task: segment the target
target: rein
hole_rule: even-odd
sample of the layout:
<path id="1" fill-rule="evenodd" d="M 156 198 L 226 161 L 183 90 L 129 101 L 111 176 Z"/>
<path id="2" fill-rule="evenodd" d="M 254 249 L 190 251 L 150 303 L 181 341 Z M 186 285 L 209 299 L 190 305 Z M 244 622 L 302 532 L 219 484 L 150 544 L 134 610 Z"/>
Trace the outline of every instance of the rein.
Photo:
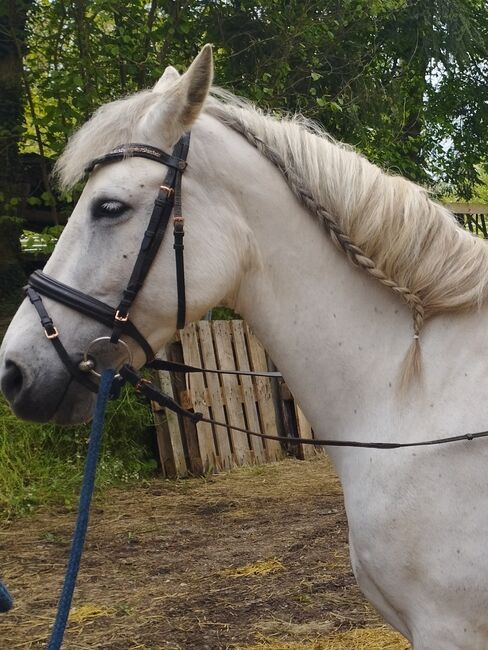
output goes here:
<path id="1" fill-rule="evenodd" d="M 308 439 L 300 437 L 272 436 L 207 418 L 200 412 L 187 411 L 173 399 L 161 391 L 149 381 L 143 378 L 131 367 L 124 365 L 119 372 L 123 378 L 135 388 L 136 392 L 183 417 L 190 419 L 195 423 L 204 422 L 247 434 L 258 438 L 289 443 L 296 443 L 323 446 L 366 448 L 382 450 L 428 446 L 465 441 L 471 441 L 479 438 L 488 437 L 488 431 L 485 431 L 410 443 L 363 442 L 350 440 Z M 263 375 L 275 378 L 282 377 L 280 372 L 269 372 L 265 373 L 245 371 L 227 371 L 211 369 L 204 369 L 159 359 L 156 359 L 147 366 L 159 370 L 188 373 L 194 372 L 215 373 L 259 376 Z"/>

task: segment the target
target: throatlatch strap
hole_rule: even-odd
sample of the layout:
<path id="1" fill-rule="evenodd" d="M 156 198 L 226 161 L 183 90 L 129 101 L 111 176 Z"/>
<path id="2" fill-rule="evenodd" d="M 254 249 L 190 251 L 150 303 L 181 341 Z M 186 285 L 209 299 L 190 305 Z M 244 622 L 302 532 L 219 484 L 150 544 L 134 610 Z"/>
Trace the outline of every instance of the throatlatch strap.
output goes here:
<path id="1" fill-rule="evenodd" d="M 177 321 L 176 325 L 177 329 L 183 329 L 186 321 L 186 293 L 184 267 L 184 246 L 183 242 L 184 232 L 184 217 L 182 213 L 182 174 L 178 173 L 176 178 L 175 189 L 175 195 L 173 221 L 174 227 L 173 233 L 174 239 L 173 247 L 175 251 L 176 277 L 177 293 Z M 182 157 L 186 159 L 188 154 L 190 139 L 190 133 L 182 143 Z"/>

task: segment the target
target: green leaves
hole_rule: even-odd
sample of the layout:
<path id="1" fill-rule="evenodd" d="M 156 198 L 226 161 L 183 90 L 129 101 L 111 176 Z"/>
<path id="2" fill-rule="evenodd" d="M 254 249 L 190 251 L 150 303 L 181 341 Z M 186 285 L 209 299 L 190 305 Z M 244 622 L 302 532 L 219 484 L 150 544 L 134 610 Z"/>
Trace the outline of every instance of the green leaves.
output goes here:
<path id="1" fill-rule="evenodd" d="M 467 198 L 479 179 L 478 167 L 486 158 L 488 135 L 488 102 L 486 76 L 488 33 L 488 6 L 480 0 L 370 0 L 323 1 L 307 0 L 253 2 L 249 0 L 237 2 L 197 0 L 182 7 L 179 3 L 108 0 L 68 3 L 63 0 L 38 0 L 30 16 L 26 72 L 32 85 L 39 125 L 48 155 L 57 156 L 71 133 L 102 103 L 154 83 L 166 64 L 187 65 L 206 40 L 215 43 L 216 82 L 272 110 L 299 111 L 322 124 L 336 137 L 356 146 L 375 162 L 430 185 L 441 181 L 451 190 Z M 30 142 L 34 131 L 29 119 L 23 141 Z"/>
<path id="2" fill-rule="evenodd" d="M 54 233 L 52 228 L 48 228 L 41 233 L 34 232 L 29 230 L 24 230 L 20 239 L 21 249 L 24 254 L 35 257 L 40 255 L 45 256 L 50 255 L 53 251 L 59 237 L 60 232 L 55 231 Z"/>

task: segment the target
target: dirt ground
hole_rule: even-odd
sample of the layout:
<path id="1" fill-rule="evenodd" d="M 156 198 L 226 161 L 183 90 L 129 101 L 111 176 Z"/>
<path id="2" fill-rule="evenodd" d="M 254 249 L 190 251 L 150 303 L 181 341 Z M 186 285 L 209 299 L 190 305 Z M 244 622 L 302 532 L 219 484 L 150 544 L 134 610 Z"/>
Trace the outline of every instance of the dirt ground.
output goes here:
<path id="1" fill-rule="evenodd" d="M 326 458 L 309 461 L 289 460 L 272 465 L 236 470 L 210 478 L 179 481 L 153 480 L 140 487 L 114 491 L 96 499 L 69 626 L 63 647 L 67 650 L 103 649 L 120 650 L 261 649 L 286 650 L 408 650 L 409 645 L 385 625 L 359 593 L 350 568 L 347 547 L 347 528 L 340 487 Z M 53 619 L 72 532 L 74 513 L 52 509 L 4 526 L 0 533 L 0 573 L 17 601 L 14 611 L 0 617 L 0 649 L 43 648 Z"/>

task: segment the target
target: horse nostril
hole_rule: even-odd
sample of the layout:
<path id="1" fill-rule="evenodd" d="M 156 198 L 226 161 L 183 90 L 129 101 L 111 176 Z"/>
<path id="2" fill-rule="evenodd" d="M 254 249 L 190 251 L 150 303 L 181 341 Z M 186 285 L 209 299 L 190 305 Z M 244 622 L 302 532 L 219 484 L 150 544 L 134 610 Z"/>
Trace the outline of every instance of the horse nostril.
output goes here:
<path id="1" fill-rule="evenodd" d="M 1 381 L 1 389 L 6 398 L 9 402 L 13 402 L 15 398 L 19 395 L 22 389 L 24 377 L 22 371 L 16 363 L 10 360 L 6 360 L 4 373 L 2 374 Z"/>

